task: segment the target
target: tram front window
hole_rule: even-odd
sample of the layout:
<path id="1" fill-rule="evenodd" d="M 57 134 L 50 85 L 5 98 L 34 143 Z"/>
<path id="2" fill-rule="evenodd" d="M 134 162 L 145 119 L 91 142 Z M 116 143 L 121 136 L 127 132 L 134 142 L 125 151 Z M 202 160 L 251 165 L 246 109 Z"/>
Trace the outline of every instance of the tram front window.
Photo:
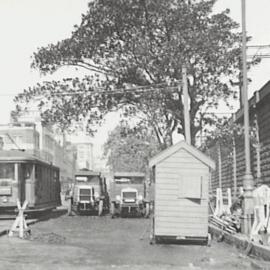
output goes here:
<path id="1" fill-rule="evenodd" d="M 15 180 L 14 164 L 0 163 L 0 180 Z"/>

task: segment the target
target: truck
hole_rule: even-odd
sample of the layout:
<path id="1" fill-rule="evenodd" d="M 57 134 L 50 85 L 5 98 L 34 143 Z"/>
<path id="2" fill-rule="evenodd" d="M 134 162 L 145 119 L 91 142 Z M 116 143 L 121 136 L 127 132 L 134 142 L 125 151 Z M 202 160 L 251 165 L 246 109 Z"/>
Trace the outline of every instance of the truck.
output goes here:
<path id="1" fill-rule="evenodd" d="M 148 193 L 147 189 L 146 176 L 144 173 L 136 172 L 115 172 L 113 175 L 113 180 L 111 184 L 110 191 L 110 196 L 111 200 L 110 207 L 111 217 L 113 218 L 117 216 L 125 217 L 126 216 L 140 216 L 149 217 L 149 202 L 147 194 Z"/>
<path id="2" fill-rule="evenodd" d="M 88 170 L 82 170 L 76 172 L 73 186 L 71 193 L 70 204 L 70 209 L 69 213 L 84 214 L 97 213 L 100 217 L 104 212 L 109 211 L 109 197 L 107 189 L 106 178 L 99 172 Z"/>

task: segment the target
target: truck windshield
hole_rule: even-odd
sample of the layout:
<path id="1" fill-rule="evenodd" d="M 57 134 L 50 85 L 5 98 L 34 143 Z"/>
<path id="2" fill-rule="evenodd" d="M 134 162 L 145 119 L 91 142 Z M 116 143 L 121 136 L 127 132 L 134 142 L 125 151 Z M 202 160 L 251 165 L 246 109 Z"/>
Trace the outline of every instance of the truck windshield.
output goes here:
<path id="1" fill-rule="evenodd" d="M 75 176 L 76 183 L 77 182 L 82 182 L 89 183 L 98 184 L 99 182 L 99 178 L 98 176 L 86 175 L 82 176 L 79 175 Z"/>
<path id="2" fill-rule="evenodd" d="M 115 183 L 120 184 L 125 184 L 130 183 L 130 179 L 126 178 L 117 178 L 116 180 L 115 178 Z"/>
<path id="3" fill-rule="evenodd" d="M 131 177 L 125 178 L 127 177 L 120 178 L 122 177 L 118 177 L 114 179 L 115 183 L 120 184 L 142 184 L 144 181 L 144 177 Z"/>

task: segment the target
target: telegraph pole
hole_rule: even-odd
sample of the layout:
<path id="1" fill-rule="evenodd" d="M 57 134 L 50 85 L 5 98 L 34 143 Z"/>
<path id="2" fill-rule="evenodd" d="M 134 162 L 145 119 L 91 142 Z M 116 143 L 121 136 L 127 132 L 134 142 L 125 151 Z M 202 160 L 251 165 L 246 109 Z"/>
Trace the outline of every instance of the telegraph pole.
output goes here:
<path id="1" fill-rule="evenodd" d="M 185 135 L 185 139 L 188 144 L 191 144 L 190 124 L 189 107 L 189 97 L 188 93 L 187 74 L 187 70 L 185 65 L 183 65 L 182 70 L 183 91 L 184 109 L 184 119 Z"/>
<path id="2" fill-rule="evenodd" d="M 244 192 L 243 219 L 243 232 L 247 234 L 250 232 L 251 226 L 251 214 L 253 214 L 253 204 L 252 191 L 254 186 L 254 182 L 253 177 L 251 173 L 250 156 L 250 146 L 249 123 L 249 115 L 248 92 L 247 79 L 247 66 L 246 43 L 246 5 L 245 0 L 242 0 L 242 56 L 242 60 L 243 68 L 242 66 L 243 80 L 242 95 L 243 99 L 244 117 L 244 131 L 245 153 L 245 173 L 243 183 Z"/>

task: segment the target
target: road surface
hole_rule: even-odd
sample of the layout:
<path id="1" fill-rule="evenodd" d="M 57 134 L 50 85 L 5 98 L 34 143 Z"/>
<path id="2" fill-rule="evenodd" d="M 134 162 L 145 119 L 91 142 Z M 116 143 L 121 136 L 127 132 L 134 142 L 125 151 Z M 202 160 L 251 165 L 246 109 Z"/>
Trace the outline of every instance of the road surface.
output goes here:
<path id="1" fill-rule="evenodd" d="M 108 216 L 99 217 L 91 216 L 70 217 L 65 215 L 59 216 L 57 215 L 50 219 L 43 221 L 31 226 L 32 232 L 31 236 L 26 241 L 15 237 L 9 238 L 5 236 L 0 238 L 0 269 L 25 269 L 29 270 L 36 269 L 127 269 L 143 270 L 155 269 L 252 269 L 251 260 L 242 255 L 238 250 L 224 243 L 218 243 L 213 241 L 211 247 L 190 245 L 169 245 L 161 244 L 149 245 L 149 230 L 150 220 L 141 218 L 120 218 L 112 219 Z"/>

